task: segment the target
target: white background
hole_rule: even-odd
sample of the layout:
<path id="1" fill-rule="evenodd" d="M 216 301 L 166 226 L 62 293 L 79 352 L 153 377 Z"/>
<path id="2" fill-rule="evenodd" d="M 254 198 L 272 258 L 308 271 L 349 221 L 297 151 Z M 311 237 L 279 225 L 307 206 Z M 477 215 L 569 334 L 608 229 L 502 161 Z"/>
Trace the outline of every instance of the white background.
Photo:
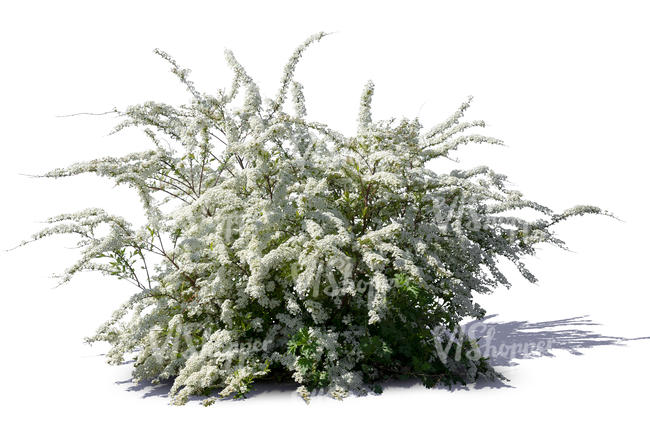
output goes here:
<path id="1" fill-rule="evenodd" d="M 129 390 L 129 366 L 109 367 L 100 355 L 107 347 L 88 347 L 81 343 L 131 292 L 130 285 L 86 274 L 58 290 L 49 275 L 62 270 L 75 260 L 74 239 L 52 239 L 2 254 L 1 380 L 3 438 L 91 438 L 196 436 L 217 438 L 371 436 L 430 438 L 449 436 L 493 438 L 548 437 L 641 437 L 647 435 L 649 339 L 615 344 L 599 335 L 630 338 L 650 336 L 648 287 L 647 182 L 650 79 L 648 11 L 644 2 L 440 2 L 339 2 L 81 2 L 16 2 L 0 6 L 0 53 L 2 233 L 0 247 L 7 249 L 37 230 L 47 216 L 95 205 L 138 220 L 138 200 L 132 192 L 89 176 L 56 181 L 24 177 L 77 161 L 148 148 L 143 136 L 136 131 L 106 137 L 116 120 L 111 117 L 54 117 L 75 112 L 100 112 L 152 99 L 181 104 L 187 97 L 164 61 L 152 54 L 154 47 L 166 50 L 192 71 L 198 88 L 209 91 L 228 85 L 231 78 L 221 55 L 228 46 L 268 95 L 274 96 L 284 63 L 295 47 L 309 35 L 321 30 L 336 31 L 307 52 L 296 74 L 305 87 L 309 116 L 349 134 L 354 129 L 360 92 L 367 78 L 376 82 L 375 117 L 418 117 L 427 126 L 450 114 L 469 93 L 476 97 L 468 118 L 484 118 L 491 125 L 484 131 L 502 138 L 508 147 L 469 146 L 459 155 L 461 167 L 484 163 L 510 176 L 511 183 L 531 198 L 559 210 L 581 203 L 596 204 L 613 212 L 624 221 L 590 216 L 578 218 L 556 228 L 573 252 L 544 247 L 528 264 L 541 281 L 535 286 L 513 277 L 513 287 L 480 299 L 497 324 L 521 337 L 526 323 L 535 324 L 532 337 L 552 334 L 560 343 L 550 356 L 516 360 L 516 365 L 498 367 L 509 378 L 508 387 L 427 391 L 419 386 L 390 386 L 383 395 L 337 401 L 319 396 L 306 406 L 292 390 L 271 389 L 243 401 L 224 401 L 205 409 L 194 400 L 184 407 L 172 407 L 161 391 Z M 561 327 L 561 320 L 584 316 L 601 325 Z"/>

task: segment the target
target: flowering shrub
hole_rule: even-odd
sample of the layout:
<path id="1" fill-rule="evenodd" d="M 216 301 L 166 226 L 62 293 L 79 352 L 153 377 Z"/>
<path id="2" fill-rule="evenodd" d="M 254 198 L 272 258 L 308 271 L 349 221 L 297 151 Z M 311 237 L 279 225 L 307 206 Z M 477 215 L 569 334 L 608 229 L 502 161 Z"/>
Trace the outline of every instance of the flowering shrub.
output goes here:
<path id="1" fill-rule="evenodd" d="M 81 259 L 61 276 L 64 283 L 78 271 L 96 271 L 130 281 L 137 290 L 89 340 L 110 342 L 109 362 L 122 363 L 127 355 L 135 355 L 134 380 L 174 380 L 170 395 L 178 404 L 195 394 L 243 397 L 256 380 L 294 380 L 306 400 L 313 390 L 324 389 L 333 397 L 381 390 L 381 382 L 392 377 L 418 377 L 426 386 L 500 378 L 485 358 L 475 355 L 476 342 L 451 332 L 463 318 L 482 318 L 485 312 L 472 297 L 509 283 L 499 268 L 498 259 L 509 259 L 527 280 L 536 281 L 520 258 L 534 254 L 538 242 L 564 246 L 549 228 L 570 216 L 605 212 L 593 206 L 579 206 L 558 214 L 507 187 L 505 177 L 486 167 L 437 174 L 430 165 L 462 145 L 472 143 L 501 144 L 498 139 L 466 131 L 485 126 L 483 121 L 462 122 L 469 99 L 447 120 L 427 131 L 417 119 L 374 121 L 370 110 L 374 84 L 368 83 L 361 96 L 357 133 L 348 137 L 307 118 L 301 85 L 293 79 L 296 65 L 306 48 L 326 34 L 318 33 L 299 46 L 286 65 L 277 96 L 264 100 L 255 82 L 228 50 L 225 56 L 235 75 L 231 86 L 212 95 L 197 91 L 184 70 L 166 53 L 158 51 L 190 93 L 191 103 L 177 107 L 150 101 L 117 112 L 123 119 L 114 132 L 133 126 L 142 127 L 154 145 L 147 151 L 78 163 L 43 175 L 56 178 L 94 172 L 137 190 L 147 219 L 140 228 L 97 207 L 49 218 L 49 227 L 34 235 L 33 240 L 56 234 L 76 234 L 82 251 Z M 512 214 L 521 208 L 536 211 L 538 219 L 530 222 Z M 289 96 L 294 107 L 287 111 Z"/>

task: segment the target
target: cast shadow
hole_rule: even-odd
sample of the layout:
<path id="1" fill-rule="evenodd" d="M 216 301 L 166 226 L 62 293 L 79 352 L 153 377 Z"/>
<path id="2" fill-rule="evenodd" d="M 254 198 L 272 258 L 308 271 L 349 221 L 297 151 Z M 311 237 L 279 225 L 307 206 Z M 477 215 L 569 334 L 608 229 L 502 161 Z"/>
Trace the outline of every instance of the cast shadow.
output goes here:
<path id="1" fill-rule="evenodd" d="M 536 322 L 522 321 L 492 322 L 498 315 L 487 315 L 484 319 L 470 322 L 462 326 L 464 331 L 473 339 L 477 339 L 481 354 L 489 359 L 489 363 L 499 371 L 501 367 L 517 366 L 517 360 L 544 357 L 554 357 L 559 352 L 564 351 L 574 355 L 582 355 L 584 350 L 600 346 L 625 346 L 628 341 L 650 339 L 650 336 L 633 338 L 605 335 L 597 331 L 599 324 L 593 321 L 586 315 L 555 320 Z M 469 385 L 438 386 L 437 388 L 453 391 L 487 388 L 515 388 L 506 381 L 481 379 L 477 383 Z M 409 388 L 420 385 L 418 380 L 389 381 L 384 388 Z"/>
<path id="2" fill-rule="evenodd" d="M 488 315 L 484 319 L 467 323 L 463 327 L 465 332 L 477 339 L 482 355 L 489 357 L 490 364 L 494 367 L 507 367 L 517 365 L 517 360 L 541 357 L 553 357 L 560 351 L 565 351 L 573 355 L 582 355 L 584 350 L 601 346 L 625 346 L 628 341 L 650 339 L 650 336 L 631 338 L 601 334 L 597 330 L 598 324 L 589 319 L 587 315 L 547 321 L 535 322 L 524 321 L 490 322 L 499 315 Z M 128 385 L 127 390 L 141 394 L 142 398 L 156 397 L 167 398 L 174 380 L 153 384 L 144 380 L 137 384 L 128 379 L 115 382 L 119 385 Z M 262 395 L 273 396 L 284 396 L 295 394 L 297 383 L 278 383 L 262 382 L 257 384 L 246 397 L 254 397 Z M 463 390 L 487 388 L 513 388 L 507 381 L 497 380 L 481 380 L 469 386 L 462 385 L 442 386 L 436 387 L 453 392 Z M 403 389 L 420 386 L 419 381 L 412 379 L 387 381 L 383 386 L 384 389 Z M 189 401 L 201 401 L 204 397 L 192 396 Z"/>
<path id="3" fill-rule="evenodd" d="M 488 322 L 499 315 L 487 315 L 483 320 L 471 322 L 463 326 L 466 332 L 478 339 L 479 345 L 483 354 L 489 357 L 491 365 L 496 367 L 517 365 L 516 359 L 527 359 L 544 356 L 549 357 L 554 357 L 553 351 L 566 351 L 574 355 L 582 355 L 584 350 L 601 346 L 623 346 L 630 341 L 646 339 L 650 337 L 631 338 L 601 334 L 597 330 L 599 324 L 589 319 L 587 315 L 549 321 L 535 322 L 521 321 L 499 322 Z"/>

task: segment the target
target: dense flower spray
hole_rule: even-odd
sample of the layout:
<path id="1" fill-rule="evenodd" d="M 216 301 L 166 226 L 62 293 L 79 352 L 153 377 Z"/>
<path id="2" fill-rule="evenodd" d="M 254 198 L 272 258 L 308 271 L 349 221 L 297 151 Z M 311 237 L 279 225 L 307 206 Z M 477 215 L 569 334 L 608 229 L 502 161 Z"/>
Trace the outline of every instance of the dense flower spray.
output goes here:
<path id="1" fill-rule="evenodd" d="M 333 397 L 381 390 L 380 383 L 389 377 L 417 377 L 426 385 L 501 378 L 483 357 L 471 356 L 476 344 L 451 332 L 464 318 L 482 318 L 485 313 L 473 297 L 509 283 L 497 265 L 500 258 L 510 260 L 527 280 L 536 281 L 520 258 L 534 253 L 538 242 L 564 246 L 549 228 L 569 216 L 605 212 L 593 206 L 579 206 L 558 214 L 506 186 L 506 177 L 484 167 L 438 174 L 431 162 L 468 143 L 501 144 L 498 139 L 466 131 L 485 126 L 483 121 L 463 122 L 470 98 L 444 122 L 426 131 L 417 119 L 374 121 L 371 110 L 374 85 L 368 82 L 361 95 L 357 133 L 349 137 L 308 119 L 301 85 L 293 79 L 296 66 L 307 47 L 327 35 L 319 32 L 298 47 L 284 69 L 279 90 L 273 99 L 262 99 L 259 88 L 229 50 L 224 55 L 234 74 L 232 85 L 211 95 L 197 91 L 186 70 L 167 54 L 158 50 L 191 95 L 191 103 L 177 107 L 150 101 L 117 112 L 123 119 L 114 131 L 141 126 L 154 145 L 147 151 L 78 163 L 43 175 L 56 178 L 94 172 L 136 189 L 141 199 L 147 222 L 140 228 L 97 207 L 51 218 L 49 227 L 31 237 L 37 239 L 55 234 L 76 234 L 83 252 L 80 260 L 62 275 L 63 283 L 79 271 L 96 271 L 130 281 L 137 291 L 88 341 L 107 341 L 112 346 L 107 359 L 116 364 L 133 355 L 135 380 L 174 380 L 171 395 L 175 403 L 184 403 L 193 394 L 244 397 L 256 380 L 294 380 L 305 400 L 313 390 L 324 389 Z M 522 208 L 538 212 L 538 219 L 530 222 L 513 214 Z"/>

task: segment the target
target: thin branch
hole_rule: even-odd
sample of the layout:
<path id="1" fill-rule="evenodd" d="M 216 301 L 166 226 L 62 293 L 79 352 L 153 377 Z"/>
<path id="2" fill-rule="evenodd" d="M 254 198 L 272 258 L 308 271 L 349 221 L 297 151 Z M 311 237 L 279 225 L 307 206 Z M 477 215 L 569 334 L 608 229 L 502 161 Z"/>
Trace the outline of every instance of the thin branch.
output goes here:
<path id="1" fill-rule="evenodd" d="M 70 114 L 60 115 L 55 115 L 55 117 L 60 118 L 72 117 L 77 116 L 83 115 L 98 116 L 114 113 L 120 113 L 116 110 L 118 109 L 114 109 L 109 111 L 97 113 L 87 112 L 82 112 Z"/>

